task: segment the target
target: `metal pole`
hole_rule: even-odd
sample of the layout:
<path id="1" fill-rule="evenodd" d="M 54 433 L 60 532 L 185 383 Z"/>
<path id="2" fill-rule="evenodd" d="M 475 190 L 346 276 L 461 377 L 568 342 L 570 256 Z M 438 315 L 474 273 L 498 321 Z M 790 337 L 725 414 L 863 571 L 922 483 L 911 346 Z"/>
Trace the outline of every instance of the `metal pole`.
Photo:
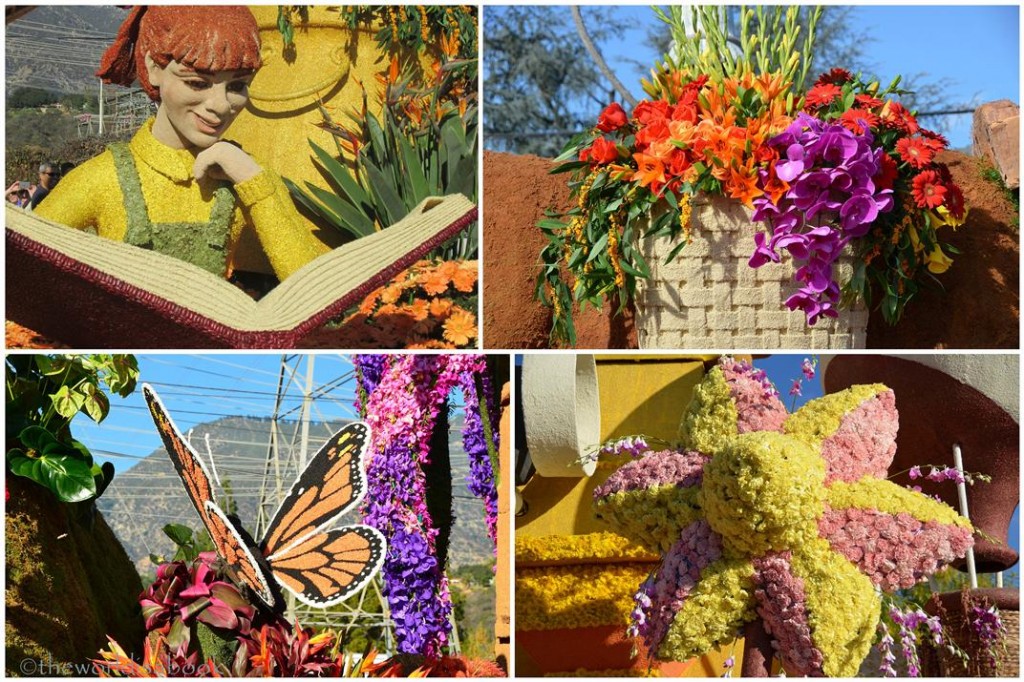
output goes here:
<path id="1" fill-rule="evenodd" d="M 954 465 L 961 475 L 961 481 L 957 483 L 957 488 L 961 515 L 969 520 L 969 514 L 966 491 L 966 483 L 962 480 L 964 477 L 964 469 L 962 461 L 962 454 L 959 444 L 954 444 L 953 449 Z M 967 552 L 967 565 L 971 589 L 977 589 L 978 587 L 976 568 L 973 548 L 969 548 Z"/>
<path id="2" fill-rule="evenodd" d="M 104 133 L 104 113 L 105 107 L 103 87 L 103 82 L 100 78 L 99 96 L 98 101 L 99 114 L 98 133 L 101 137 Z"/>

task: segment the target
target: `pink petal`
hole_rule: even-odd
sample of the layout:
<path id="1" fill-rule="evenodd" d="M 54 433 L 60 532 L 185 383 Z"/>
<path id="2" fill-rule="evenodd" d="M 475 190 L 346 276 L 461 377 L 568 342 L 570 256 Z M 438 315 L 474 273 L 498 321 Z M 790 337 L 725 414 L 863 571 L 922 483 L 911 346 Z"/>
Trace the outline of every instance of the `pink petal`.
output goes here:
<path id="1" fill-rule="evenodd" d="M 834 481 L 855 482 L 866 476 L 885 478 L 896 451 L 896 436 L 898 429 L 898 413 L 895 406 L 895 398 L 892 390 L 886 390 L 865 401 L 842 417 L 837 431 L 822 442 L 821 451 L 827 467 L 826 485 Z"/>

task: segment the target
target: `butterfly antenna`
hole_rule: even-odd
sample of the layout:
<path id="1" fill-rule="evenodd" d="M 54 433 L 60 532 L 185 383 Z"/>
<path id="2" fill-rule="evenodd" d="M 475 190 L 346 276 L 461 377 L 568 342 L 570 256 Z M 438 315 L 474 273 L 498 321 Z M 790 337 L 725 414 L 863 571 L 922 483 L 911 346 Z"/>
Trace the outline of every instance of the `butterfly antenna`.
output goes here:
<path id="1" fill-rule="evenodd" d="M 204 442 L 205 442 L 208 460 L 210 464 L 212 474 L 216 483 L 219 488 L 223 488 L 216 469 L 215 460 L 212 453 L 212 449 L 210 445 L 210 436 L 208 431 L 204 436 Z"/>

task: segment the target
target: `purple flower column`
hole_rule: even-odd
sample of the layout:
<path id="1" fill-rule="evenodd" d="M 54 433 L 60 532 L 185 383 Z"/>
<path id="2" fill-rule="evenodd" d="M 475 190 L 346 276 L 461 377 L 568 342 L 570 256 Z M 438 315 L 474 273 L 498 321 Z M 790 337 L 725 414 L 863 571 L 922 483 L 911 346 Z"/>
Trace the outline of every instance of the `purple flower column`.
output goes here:
<path id="1" fill-rule="evenodd" d="M 451 604 L 446 578 L 436 559 L 434 543 L 437 534 L 425 504 L 425 483 L 422 466 L 428 454 L 427 446 L 440 403 L 450 388 L 441 376 L 446 362 L 445 356 L 397 356 L 385 356 L 383 365 L 375 356 L 357 356 L 361 385 L 366 394 L 365 417 L 371 428 L 371 455 L 367 468 L 368 490 L 364 510 L 365 522 L 381 531 L 388 540 L 389 547 L 382 570 L 384 594 L 388 601 L 399 652 L 438 658 L 447 642 Z"/>

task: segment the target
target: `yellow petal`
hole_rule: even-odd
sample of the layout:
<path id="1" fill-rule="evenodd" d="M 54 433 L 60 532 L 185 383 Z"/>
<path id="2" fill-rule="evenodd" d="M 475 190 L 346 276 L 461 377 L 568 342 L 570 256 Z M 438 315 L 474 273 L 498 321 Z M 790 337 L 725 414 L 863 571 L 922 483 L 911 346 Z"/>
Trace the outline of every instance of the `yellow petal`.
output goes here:
<path id="1" fill-rule="evenodd" d="M 927 264 L 928 270 L 935 274 L 941 274 L 947 271 L 954 261 L 944 253 L 937 244 L 933 251 L 928 255 Z"/>

